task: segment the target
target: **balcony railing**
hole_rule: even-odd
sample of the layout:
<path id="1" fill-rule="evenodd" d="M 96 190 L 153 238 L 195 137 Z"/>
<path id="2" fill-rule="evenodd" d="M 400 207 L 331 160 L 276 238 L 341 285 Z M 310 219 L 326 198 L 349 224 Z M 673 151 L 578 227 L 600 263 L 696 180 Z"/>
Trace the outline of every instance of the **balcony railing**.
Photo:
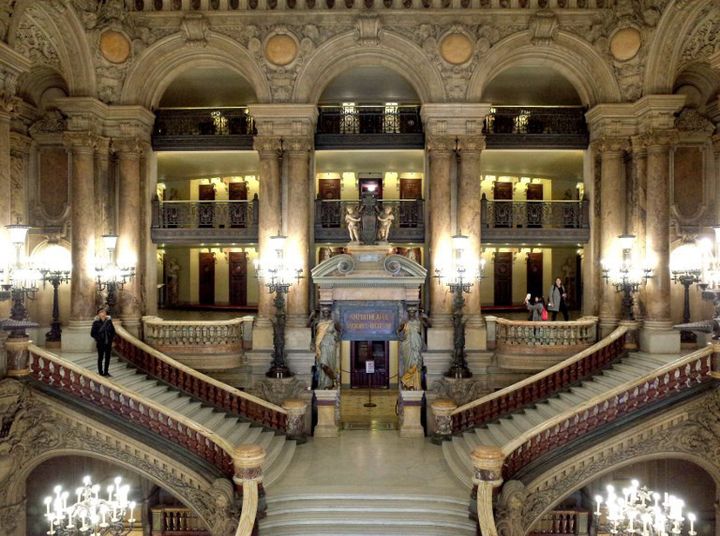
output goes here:
<path id="1" fill-rule="evenodd" d="M 253 148 L 252 138 L 255 133 L 255 125 L 246 107 L 232 108 L 162 109 L 156 110 L 156 117 L 152 140 L 154 150 L 220 150 L 224 149 L 249 150 Z"/>
<path id="2" fill-rule="evenodd" d="M 157 197 L 153 200 L 152 223 L 152 241 L 163 243 L 180 243 L 211 240 L 215 242 L 256 242 L 258 235 L 258 210 L 259 200 L 256 198 L 250 201 L 235 200 L 221 201 L 160 201 Z"/>
<path id="3" fill-rule="evenodd" d="M 589 135 L 584 115 L 585 111 L 584 107 L 533 107 L 499 106 L 493 108 L 485 120 L 484 131 L 488 148 L 506 148 L 521 147 L 525 149 L 554 147 L 560 149 L 586 149 L 589 142 Z"/>
<path id="4" fill-rule="evenodd" d="M 389 242 L 423 242 L 425 230 L 424 213 L 424 200 L 378 200 L 378 208 L 392 206 L 395 219 L 389 233 Z M 347 207 L 358 207 L 358 200 L 315 200 L 315 242 L 347 242 L 349 238 L 345 217 Z"/>
<path id="5" fill-rule="evenodd" d="M 159 506 L 151 508 L 151 535 L 154 536 L 170 535 L 175 536 L 204 536 L 210 534 L 203 523 L 197 515 L 188 508 L 181 506 Z"/>
<path id="6" fill-rule="evenodd" d="M 424 145 L 424 138 L 419 106 L 351 106 L 320 106 L 315 144 L 318 149 L 355 148 L 415 148 L 422 149 Z"/>
<path id="7" fill-rule="evenodd" d="M 499 240 L 506 242 L 526 243 L 541 240 L 546 243 L 563 244 L 581 243 L 589 241 L 589 200 L 537 201 L 489 200 L 484 195 L 481 202 L 481 220 L 483 241 L 488 242 Z"/>
<path id="8" fill-rule="evenodd" d="M 542 516 L 530 532 L 530 536 L 583 536 L 589 534 L 589 522 L 591 515 L 588 511 L 568 510 L 554 510 Z"/>

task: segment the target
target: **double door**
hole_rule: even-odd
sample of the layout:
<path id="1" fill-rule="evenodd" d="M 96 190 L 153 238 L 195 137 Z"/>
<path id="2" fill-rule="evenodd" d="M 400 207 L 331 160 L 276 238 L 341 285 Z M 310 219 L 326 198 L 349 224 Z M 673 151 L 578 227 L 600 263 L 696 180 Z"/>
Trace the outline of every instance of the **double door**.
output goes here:
<path id="1" fill-rule="evenodd" d="M 371 383 L 373 388 L 389 388 L 389 345 L 388 341 L 351 341 L 351 388 L 358 388 L 369 387 Z M 366 371 L 366 364 L 369 360 L 374 362 L 374 373 L 369 375 Z"/>

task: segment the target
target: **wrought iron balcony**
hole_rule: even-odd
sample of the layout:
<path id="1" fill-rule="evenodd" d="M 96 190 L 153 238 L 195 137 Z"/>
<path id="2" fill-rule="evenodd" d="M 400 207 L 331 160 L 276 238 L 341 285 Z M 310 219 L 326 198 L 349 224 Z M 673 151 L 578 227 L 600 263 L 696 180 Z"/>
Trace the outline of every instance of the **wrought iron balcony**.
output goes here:
<path id="1" fill-rule="evenodd" d="M 499 106 L 491 109 L 491 113 L 486 117 L 484 127 L 487 147 L 495 149 L 510 148 L 530 149 L 537 148 L 586 149 L 589 142 L 589 135 L 584 115 L 585 111 L 584 107 L 531 107 Z"/>
<path id="2" fill-rule="evenodd" d="M 589 200 L 537 201 L 489 200 L 483 196 L 481 210 L 482 242 L 533 243 L 541 242 L 545 244 L 568 245 L 588 242 L 589 238 Z"/>
<path id="3" fill-rule="evenodd" d="M 424 137 L 419 106 L 354 106 L 320 106 L 315 143 L 317 149 L 363 148 L 370 149 L 390 148 L 401 149 L 424 149 Z"/>
<path id="4" fill-rule="evenodd" d="M 244 150 L 249 150 L 253 148 L 253 136 L 255 132 L 254 122 L 247 109 L 243 107 L 233 108 L 162 109 L 156 110 L 156 117 L 152 140 L 154 150 L 169 150 L 173 151 L 190 150 L 223 150 L 227 149 Z"/>
<path id="5" fill-rule="evenodd" d="M 153 200 L 151 236 L 154 242 L 163 243 L 190 244 L 200 242 L 227 243 L 248 242 L 256 242 L 258 238 L 258 206 L 259 202 L 257 198 L 250 201 L 166 201 Z"/>
<path id="6" fill-rule="evenodd" d="M 424 242 L 425 237 L 424 206 L 424 200 L 379 200 L 378 206 L 381 208 L 391 206 L 395 217 L 394 223 L 390 230 L 389 242 Z M 355 208 L 359 205 L 357 200 L 315 200 L 315 242 L 349 242 L 349 236 L 345 219 L 346 210 L 349 206 Z"/>

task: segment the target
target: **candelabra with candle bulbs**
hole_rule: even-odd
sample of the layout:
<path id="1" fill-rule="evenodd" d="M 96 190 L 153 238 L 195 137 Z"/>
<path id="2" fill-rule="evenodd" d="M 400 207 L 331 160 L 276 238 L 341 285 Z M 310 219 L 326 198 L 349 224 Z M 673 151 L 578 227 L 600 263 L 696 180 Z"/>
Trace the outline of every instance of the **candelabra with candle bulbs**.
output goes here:
<path id="1" fill-rule="evenodd" d="M 603 279 L 615 287 L 618 292 L 622 293 L 622 303 L 623 319 L 630 321 L 634 320 L 633 306 L 634 302 L 634 294 L 638 292 L 640 286 L 646 284 L 648 279 L 653 276 L 653 269 L 646 264 L 640 265 L 632 254 L 635 239 L 634 235 L 626 234 L 618 237 L 623 258 L 606 258 L 601 260 Z"/>
<path id="2" fill-rule="evenodd" d="M 694 241 L 687 241 L 675 249 L 670 256 L 670 269 L 673 282 L 681 284 L 684 290 L 683 324 L 690 323 L 690 309 L 689 290 L 692 285 L 700 282 L 703 270 L 703 256 L 701 250 Z M 697 340 L 696 335 L 692 331 L 683 330 L 681 333 L 681 341 L 693 343 Z"/>
<path id="3" fill-rule="evenodd" d="M 463 317 L 463 310 L 465 303 L 464 294 L 470 292 L 475 281 L 480 281 L 484 274 L 484 259 L 477 260 L 468 258 L 468 237 L 460 234 L 452 237 L 454 254 L 451 265 L 446 268 L 436 268 L 435 275 L 439 283 L 444 281 L 449 288 L 453 296 L 452 307 L 453 335 L 453 354 L 450 368 L 444 375 L 450 378 L 470 378 L 472 374 L 467 365 L 465 346 L 465 323 Z"/>
<path id="4" fill-rule="evenodd" d="M 695 526 L 696 516 L 692 513 L 684 514 L 685 504 L 683 500 L 667 493 L 662 495 L 643 486 L 636 480 L 632 480 L 630 486 L 621 490 L 622 496 L 617 494 L 613 486 L 608 484 L 606 497 L 595 495 L 596 509 L 594 513 L 594 519 L 598 533 L 608 533 L 613 535 L 662 536 L 678 536 L 682 533 L 685 520 L 689 522 L 688 536 L 696 536 Z"/>
<path id="5" fill-rule="evenodd" d="M 119 266 L 116 261 L 115 256 L 115 252 L 118 236 L 113 234 L 102 235 L 103 242 L 107 252 L 107 260 L 96 264 L 97 287 L 100 292 L 106 292 L 105 306 L 109 315 L 114 316 L 118 298 L 118 292 L 122 290 L 125 284 L 135 276 L 135 266 Z"/>
<path id="6" fill-rule="evenodd" d="M 301 278 L 303 270 L 286 259 L 285 254 L 286 237 L 278 233 L 278 235 L 270 237 L 270 245 L 271 253 L 261 260 L 255 262 L 257 277 L 264 281 L 269 293 L 274 293 L 274 304 L 276 311 L 273 323 L 273 343 L 272 364 L 265 376 L 273 378 L 284 378 L 291 377 L 292 373 L 286 364 L 285 337 L 286 316 L 285 307 L 286 301 L 285 297 L 293 283 Z"/>
<path id="7" fill-rule="evenodd" d="M 37 327 L 37 323 L 29 321 L 25 304 L 26 299 L 33 300 L 38 290 L 37 282 L 42 278 L 41 273 L 32 266 L 24 256 L 23 252 L 29 227 L 20 223 L 6 226 L 10 236 L 10 240 L 15 249 L 15 261 L 7 269 L 5 275 L 6 279 L 2 286 L 4 299 L 12 299 L 10 318 L 3 323 L 3 329 L 9 331 L 12 338 L 22 338 L 27 336 L 26 332 L 27 328 Z M 5 271 L 0 269 L 0 273 Z"/>
<path id="8" fill-rule="evenodd" d="M 69 283 L 72 269 L 71 255 L 68 250 L 60 245 L 56 239 L 48 240 L 48 245 L 41 251 L 34 260 L 34 264 L 38 267 L 42 275 L 43 287 L 46 283 L 50 283 L 53 289 L 53 300 L 51 330 L 45 334 L 46 347 L 59 347 L 61 340 L 62 329 L 59 319 L 59 286 L 63 283 Z"/>
<path id="9" fill-rule="evenodd" d="M 46 497 L 44 501 L 46 509 L 45 516 L 49 526 L 48 536 L 125 536 L 131 532 L 136 521 L 134 517 L 136 502 L 128 500 L 130 486 L 122 483 L 121 477 L 116 477 L 113 484 L 106 487 L 107 499 L 103 498 L 101 486 L 93 483 L 90 476 L 84 476 L 83 485 L 75 490 L 76 502 L 68 504 L 70 493 L 58 485 L 53 490 L 55 495 Z"/>

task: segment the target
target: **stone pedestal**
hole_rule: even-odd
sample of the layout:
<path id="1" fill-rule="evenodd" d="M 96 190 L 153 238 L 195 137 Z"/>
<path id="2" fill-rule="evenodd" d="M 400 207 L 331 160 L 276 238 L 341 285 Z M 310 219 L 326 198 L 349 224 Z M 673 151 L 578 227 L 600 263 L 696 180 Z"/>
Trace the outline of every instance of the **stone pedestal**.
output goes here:
<path id="1" fill-rule="evenodd" d="M 439 399 L 432 402 L 432 411 L 435 423 L 435 431 L 432 438 L 433 443 L 439 444 L 443 441 L 450 440 L 452 435 L 452 425 L 451 414 L 457 408 L 457 404 L 451 400 L 447 399 Z"/>
<path id="2" fill-rule="evenodd" d="M 421 424 L 421 419 L 422 403 L 425 391 L 412 391 L 400 390 L 399 394 L 401 402 L 402 412 L 400 419 L 400 428 L 399 432 L 401 437 L 424 437 L 424 430 Z"/>
<path id="3" fill-rule="evenodd" d="M 680 332 L 672 329 L 672 322 L 661 322 L 645 320 L 640 335 L 639 342 L 641 351 L 649 353 L 672 354 L 680 354 L 681 350 L 681 345 Z"/>
<path id="4" fill-rule="evenodd" d="M 288 415 L 287 422 L 287 437 L 300 443 L 306 442 L 306 437 L 304 425 L 305 421 L 305 416 L 307 405 L 305 401 L 298 399 L 289 399 L 282 402 L 282 407 L 286 410 Z"/>
<path id="5" fill-rule="evenodd" d="M 339 424 L 336 417 L 336 410 L 339 399 L 339 390 L 315 390 L 316 403 L 317 407 L 318 421 L 313 434 L 315 438 L 330 437 L 337 437 L 339 434 Z"/>
<path id="6" fill-rule="evenodd" d="M 67 325 L 63 327 L 63 332 L 61 346 L 63 352 L 74 353 L 91 353 L 97 350 L 95 342 L 90 335 L 92 321 L 70 320 Z"/>
<path id="7" fill-rule="evenodd" d="M 620 327 L 627 327 L 627 332 L 625 340 L 625 349 L 629 351 L 636 351 L 639 346 L 639 328 L 640 322 L 631 320 L 624 320 L 620 322 Z"/>
<path id="8" fill-rule="evenodd" d="M 30 375 L 28 347 L 31 341 L 26 335 L 25 337 L 9 337 L 5 342 L 4 346 L 7 359 L 7 371 L 6 375 L 9 377 L 22 377 Z"/>

